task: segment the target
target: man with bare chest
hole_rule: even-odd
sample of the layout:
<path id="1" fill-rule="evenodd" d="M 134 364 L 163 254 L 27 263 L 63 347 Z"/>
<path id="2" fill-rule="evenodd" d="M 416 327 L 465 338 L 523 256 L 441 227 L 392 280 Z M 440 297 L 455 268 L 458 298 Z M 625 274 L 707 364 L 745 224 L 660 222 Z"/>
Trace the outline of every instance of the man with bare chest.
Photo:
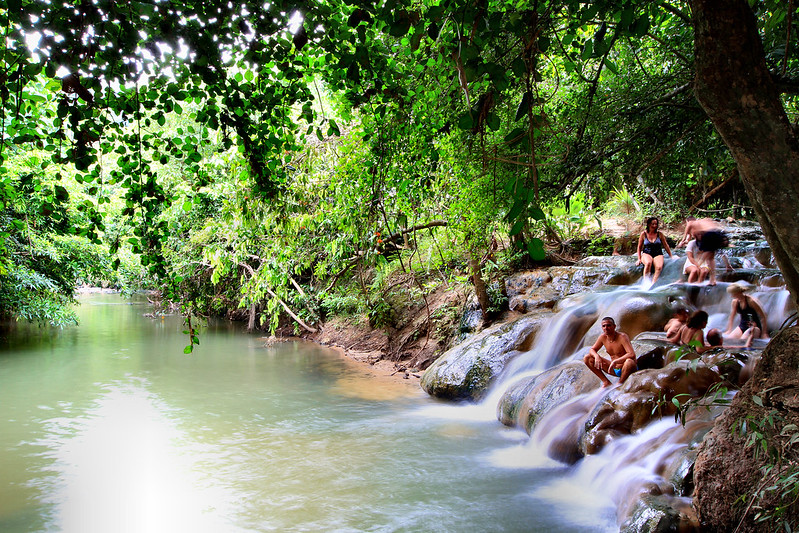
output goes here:
<path id="1" fill-rule="evenodd" d="M 616 331 L 616 325 L 614 319 L 610 317 L 604 317 L 601 322 L 603 332 L 584 358 L 584 362 L 592 372 L 600 378 L 603 388 L 612 384 L 605 374 L 612 374 L 620 378 L 619 383 L 624 383 L 631 373 L 637 370 L 636 356 L 629 338 L 625 333 Z M 598 352 L 604 346 L 611 360 L 601 357 Z"/>

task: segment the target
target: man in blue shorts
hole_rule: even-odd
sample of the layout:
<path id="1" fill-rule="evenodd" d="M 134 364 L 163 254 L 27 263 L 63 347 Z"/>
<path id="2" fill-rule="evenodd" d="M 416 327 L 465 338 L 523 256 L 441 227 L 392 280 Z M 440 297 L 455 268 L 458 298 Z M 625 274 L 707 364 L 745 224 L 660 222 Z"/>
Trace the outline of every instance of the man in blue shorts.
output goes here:
<path id="1" fill-rule="evenodd" d="M 603 332 L 584 358 L 584 362 L 592 372 L 600 378 L 603 388 L 612 384 L 605 374 L 612 374 L 620 378 L 619 383 L 624 383 L 631 373 L 637 370 L 637 360 L 628 335 L 622 332 L 616 331 L 616 324 L 614 319 L 610 317 L 604 317 L 601 322 Z M 601 357 L 598 352 L 604 346 L 611 360 Z"/>

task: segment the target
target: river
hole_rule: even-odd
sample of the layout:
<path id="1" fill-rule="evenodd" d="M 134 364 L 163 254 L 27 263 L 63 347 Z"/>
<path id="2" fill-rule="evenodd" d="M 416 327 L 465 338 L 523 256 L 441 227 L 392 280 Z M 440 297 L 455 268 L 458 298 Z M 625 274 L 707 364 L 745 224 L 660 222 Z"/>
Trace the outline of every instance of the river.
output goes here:
<path id="1" fill-rule="evenodd" d="M 200 344 L 190 356 L 182 353 L 187 340 L 180 317 L 149 318 L 145 300 L 128 301 L 115 294 L 92 293 L 80 296 L 80 326 L 56 330 L 20 324 L 0 339 L 0 532 L 38 531 L 89 532 L 193 532 L 286 531 L 463 532 L 618 531 L 613 507 L 598 495 L 582 494 L 564 480 L 573 474 L 570 468 L 536 456 L 526 433 L 500 425 L 495 418 L 441 404 L 422 392 L 416 380 L 407 384 L 378 378 L 334 352 L 308 343 L 285 343 L 267 347 L 259 336 L 247 334 L 234 324 L 215 321 L 200 329 Z"/>

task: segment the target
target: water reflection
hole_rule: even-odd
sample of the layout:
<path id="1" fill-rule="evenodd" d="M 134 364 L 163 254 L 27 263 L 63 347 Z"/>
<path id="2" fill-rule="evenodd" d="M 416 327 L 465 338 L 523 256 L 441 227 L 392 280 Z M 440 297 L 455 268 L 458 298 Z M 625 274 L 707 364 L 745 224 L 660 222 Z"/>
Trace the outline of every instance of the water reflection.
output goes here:
<path id="1" fill-rule="evenodd" d="M 533 492 L 563 471 L 523 468 L 491 459 L 496 450 L 518 445 L 515 431 L 500 426 L 483 405 L 453 417 L 452 405 L 444 409 L 410 383 L 378 379 L 329 350 L 300 343 L 266 348 L 257 336 L 247 335 L 228 324 L 211 324 L 201 331 L 201 344 L 190 357 L 182 353 L 186 342 L 179 317 L 143 318 L 146 307 L 121 304 L 117 296 L 92 295 L 80 310 L 82 326 L 51 336 L 27 336 L 22 352 L 10 340 L 0 358 L 0 531 L 134 532 L 233 531 L 444 531 L 587 531 L 548 510 L 549 502 Z M 616 524 L 600 515 L 588 531 L 614 530 Z"/>
<path id="2" fill-rule="evenodd" d="M 231 531 L 236 529 L 222 517 L 229 516 L 235 495 L 223 487 L 214 486 L 201 478 L 197 469 L 198 451 L 185 447 L 186 436 L 167 415 L 171 411 L 154 395 L 148 391 L 146 380 L 134 379 L 127 383 L 117 383 L 106 386 L 106 391 L 96 402 L 96 406 L 83 417 L 69 421 L 54 419 L 46 422 L 51 435 L 58 435 L 65 424 L 74 435 L 54 442 L 38 443 L 50 449 L 47 453 L 54 461 L 53 469 L 60 481 L 52 499 L 57 509 L 54 527 L 65 532 L 147 531 L 152 532 L 197 531 Z"/>

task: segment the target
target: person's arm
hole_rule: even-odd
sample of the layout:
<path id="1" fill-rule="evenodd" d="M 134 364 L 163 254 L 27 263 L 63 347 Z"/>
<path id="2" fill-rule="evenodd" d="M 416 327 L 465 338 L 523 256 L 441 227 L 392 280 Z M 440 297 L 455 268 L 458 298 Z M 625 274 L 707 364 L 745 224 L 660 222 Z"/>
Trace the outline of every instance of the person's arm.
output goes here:
<path id="1" fill-rule="evenodd" d="M 686 224 L 684 236 L 681 240 L 677 245 L 677 247 L 681 247 L 687 245 L 692 239 L 692 234 L 693 224 L 690 222 Z"/>
<path id="2" fill-rule="evenodd" d="M 768 332 L 767 317 L 765 312 L 759 302 L 754 298 L 750 298 L 750 304 L 755 310 L 760 318 L 761 322 L 761 333 L 760 338 L 764 339 L 768 338 Z"/>
<path id="3" fill-rule="evenodd" d="M 642 250 L 645 232 L 642 232 L 639 238 L 638 244 L 637 247 L 637 259 L 636 266 L 642 262 L 641 257 Z"/>
<path id="4" fill-rule="evenodd" d="M 619 333 L 620 337 L 621 344 L 625 351 L 624 355 L 614 360 L 614 366 L 621 367 L 625 360 L 630 359 L 636 362 L 636 355 L 632 346 L 629 336 L 624 333 Z"/>
<path id="5" fill-rule="evenodd" d="M 601 334 L 598 338 L 594 345 L 590 349 L 588 353 L 594 357 L 595 364 L 598 368 L 600 365 L 600 361 L 601 357 L 600 357 L 598 352 L 604 344 L 604 339 L 605 335 Z"/>
<path id="6" fill-rule="evenodd" d="M 737 300 L 733 299 L 731 303 L 731 309 L 727 327 L 723 335 L 728 335 L 732 332 L 733 328 L 733 324 L 735 317 L 737 313 L 736 304 Z"/>
<path id="7" fill-rule="evenodd" d="M 668 254 L 670 258 L 673 258 L 673 255 L 667 240 L 665 236 L 662 232 L 658 232 L 664 247 Z"/>
<path id="8" fill-rule="evenodd" d="M 694 335 L 690 341 L 698 341 L 699 346 L 695 348 L 696 353 L 701 354 L 710 350 L 714 347 L 706 345 L 704 338 L 704 333 L 700 328 Z"/>

